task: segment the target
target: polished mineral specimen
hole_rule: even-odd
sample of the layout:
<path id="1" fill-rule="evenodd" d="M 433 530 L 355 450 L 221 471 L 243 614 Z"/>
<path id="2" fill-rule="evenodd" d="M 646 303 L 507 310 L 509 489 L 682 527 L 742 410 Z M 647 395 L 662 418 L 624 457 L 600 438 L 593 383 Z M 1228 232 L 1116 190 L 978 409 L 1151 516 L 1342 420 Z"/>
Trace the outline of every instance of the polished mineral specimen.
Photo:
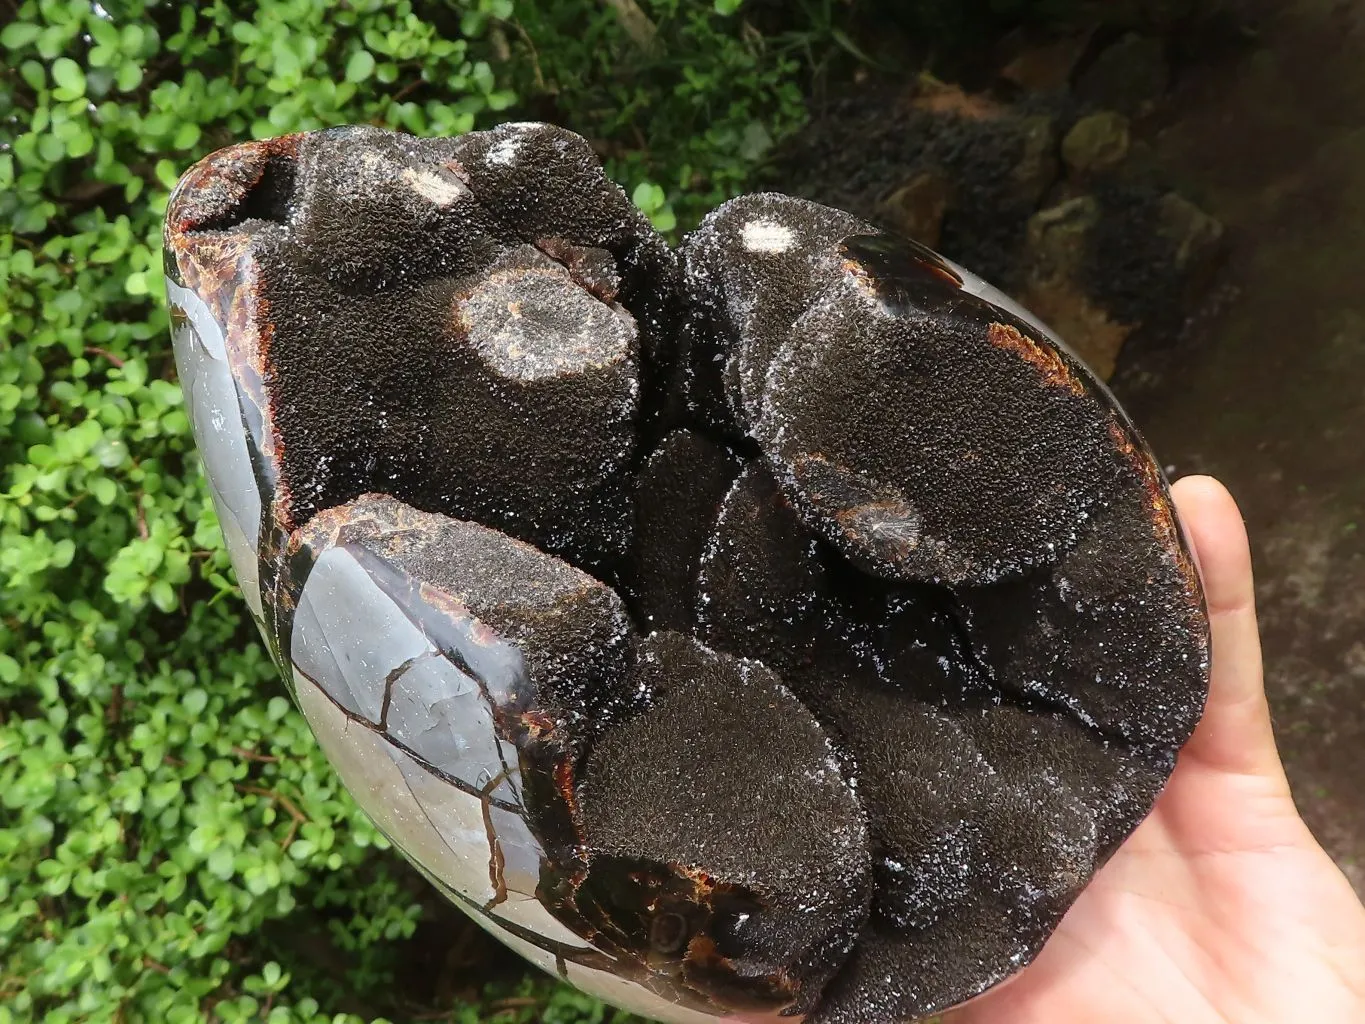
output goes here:
<path id="1" fill-rule="evenodd" d="M 1090 878 L 1151 808 L 1199 716 L 1206 690 L 1208 635 L 1200 585 L 1159 469 L 1116 403 L 1045 325 L 959 265 L 842 212 L 773 193 L 724 203 L 674 251 L 604 174 L 585 140 L 547 124 L 512 124 L 451 139 L 418 139 L 370 128 L 342 128 L 229 147 L 188 171 L 167 208 L 165 260 L 179 375 L 238 583 L 288 687 L 339 775 L 380 829 L 450 899 L 529 960 L 620 1006 L 670 1022 L 791 1016 L 815 1024 L 889 1024 L 930 1015 L 982 992 L 1030 962 Z"/>

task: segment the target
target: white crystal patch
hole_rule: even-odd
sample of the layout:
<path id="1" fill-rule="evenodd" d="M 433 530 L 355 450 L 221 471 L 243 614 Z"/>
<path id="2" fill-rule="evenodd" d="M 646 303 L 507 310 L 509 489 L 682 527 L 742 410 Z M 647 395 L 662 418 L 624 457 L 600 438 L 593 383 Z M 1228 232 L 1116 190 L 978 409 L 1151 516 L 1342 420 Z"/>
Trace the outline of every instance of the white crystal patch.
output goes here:
<path id="1" fill-rule="evenodd" d="M 521 140 L 517 138 L 507 138 L 500 141 L 487 152 L 485 158 L 486 164 L 500 166 L 508 166 L 514 163 L 521 146 Z"/>
<path id="2" fill-rule="evenodd" d="M 430 170 L 418 170 L 407 168 L 402 171 L 402 179 L 417 193 L 434 204 L 443 207 L 453 204 L 469 191 L 458 179 L 440 175 Z"/>
<path id="3" fill-rule="evenodd" d="M 794 242 L 794 233 L 790 228 L 775 221 L 764 219 L 747 222 L 742 229 L 742 240 L 746 249 L 751 252 L 775 254 L 785 252 L 791 248 Z"/>

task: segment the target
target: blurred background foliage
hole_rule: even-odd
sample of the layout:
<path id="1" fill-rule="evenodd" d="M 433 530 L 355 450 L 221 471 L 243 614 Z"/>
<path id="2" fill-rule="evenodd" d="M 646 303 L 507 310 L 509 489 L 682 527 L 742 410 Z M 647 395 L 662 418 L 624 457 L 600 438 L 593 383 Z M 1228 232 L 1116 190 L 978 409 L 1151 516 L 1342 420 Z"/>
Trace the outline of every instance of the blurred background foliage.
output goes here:
<path id="1" fill-rule="evenodd" d="M 200 156 L 237 140 L 364 121 L 420 134 L 454 134 L 512 117 L 554 120 L 590 137 L 614 175 L 665 232 L 686 229 L 716 202 L 742 189 L 769 149 L 802 124 L 812 88 L 874 59 L 854 41 L 878 23 L 935 44 L 1006 24 L 1031 6 L 1022 0 L 883 0 L 283 0 L 170 3 L 159 0 L 1 0 L 0 5 L 0 598 L 0 1022 L 425 1020 L 596 1021 L 612 1015 L 598 1003 L 541 979 L 457 969 L 470 935 L 390 850 L 340 787 L 277 681 L 236 594 L 174 376 L 162 294 L 160 220 L 176 177 Z"/>

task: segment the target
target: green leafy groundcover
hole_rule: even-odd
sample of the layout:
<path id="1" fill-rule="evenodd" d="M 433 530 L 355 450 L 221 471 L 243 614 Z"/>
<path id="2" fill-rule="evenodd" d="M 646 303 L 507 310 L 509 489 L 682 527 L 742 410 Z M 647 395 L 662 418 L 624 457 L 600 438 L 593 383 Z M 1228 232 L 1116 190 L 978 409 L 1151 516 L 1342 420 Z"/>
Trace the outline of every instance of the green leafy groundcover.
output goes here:
<path id="1" fill-rule="evenodd" d="M 412 963 L 449 944 L 449 918 L 433 929 L 427 894 L 341 788 L 282 689 L 242 612 L 174 377 L 162 291 L 159 223 L 176 176 L 201 155 L 238 140 L 363 121 L 423 134 L 455 134 L 511 116 L 553 118 L 588 135 L 662 230 L 685 227 L 714 202 L 739 189 L 756 160 L 804 117 L 799 79 L 836 34 L 829 2 L 796 3 L 760 31 L 742 0 L 603 2 L 596 0 L 285 0 L 166 3 L 159 0 L 7 0 L 0 8 L 0 695 L 0 1021 L 189 1021 L 474 1020 L 497 1013 L 510 1020 L 587 1021 L 611 1015 L 598 1003 L 546 981 L 520 980 L 480 992 L 481 977 L 414 981 Z"/>

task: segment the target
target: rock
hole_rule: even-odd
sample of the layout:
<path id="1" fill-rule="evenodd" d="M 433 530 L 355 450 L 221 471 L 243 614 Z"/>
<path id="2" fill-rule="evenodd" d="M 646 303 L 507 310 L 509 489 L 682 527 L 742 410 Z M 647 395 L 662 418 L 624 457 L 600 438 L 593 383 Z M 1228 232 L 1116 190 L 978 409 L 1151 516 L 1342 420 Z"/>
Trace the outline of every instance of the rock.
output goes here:
<path id="1" fill-rule="evenodd" d="M 699 926 L 707 926 L 723 945 L 719 964 L 688 964 L 689 979 L 701 972 L 733 977 L 733 993 L 756 997 L 755 1006 L 793 1001 L 798 1009 L 811 1007 L 847 956 L 868 914 L 872 883 L 865 811 L 851 782 L 842 775 L 826 730 L 769 667 L 709 650 L 690 636 L 662 631 L 641 642 L 633 679 L 639 692 L 650 694 L 648 709 L 603 739 L 593 750 L 579 791 L 580 809 L 595 869 L 576 897 L 586 916 L 596 907 L 635 908 L 658 955 L 678 953 Z M 660 941 L 654 900 L 683 918 L 697 912 L 700 920 L 676 921 L 677 948 Z M 649 870 L 649 864 L 685 864 L 697 887 L 695 895 L 679 890 L 673 876 Z M 620 859 L 622 877 L 602 871 L 602 860 Z M 594 875 L 615 883 L 594 892 Z"/>
<path id="2" fill-rule="evenodd" d="M 1133 464 L 1105 507 L 1092 518 L 1087 536 L 1053 567 L 1030 578 L 962 596 L 973 646 L 1005 691 L 1034 696 L 1046 706 L 1069 709 L 1075 717 L 1131 750 L 1172 750 L 1171 738 L 1188 736 L 1200 716 L 1207 654 L 1206 639 L 1191 647 L 1189 637 L 1202 635 L 1201 597 L 1196 570 L 1187 553 L 1171 547 L 1180 529 L 1155 467 L 1137 464 L 1142 456 L 1134 444 Z M 1156 604 L 1138 595 L 1150 586 L 1158 586 L 1174 599 Z M 1116 434 L 1132 432 L 1116 424 Z"/>
<path id="3" fill-rule="evenodd" d="M 721 505 L 739 470 L 738 459 L 693 430 L 676 430 L 665 437 L 638 472 L 635 488 L 635 529 L 631 563 L 632 573 L 627 595 L 642 628 L 688 631 L 694 618 L 697 593 L 697 579 L 702 557 L 714 532 Z"/>
<path id="4" fill-rule="evenodd" d="M 1100 222 L 1090 235 L 1085 264 L 1077 279 L 1083 283 L 1083 290 L 1116 321 L 1164 331 L 1176 327 L 1191 306 L 1206 298 L 1222 254 L 1220 225 L 1188 201 L 1172 194 L 1163 185 L 1129 181 L 1126 170 L 1123 180 L 1103 183 L 1095 192 L 1101 206 Z"/>
<path id="5" fill-rule="evenodd" d="M 285 681 L 342 779 L 387 836 L 453 900 L 545 969 L 654 1020 L 791 1017 L 812 1024 L 876 1024 L 924 1018 L 982 992 L 1031 960 L 1096 869 L 1144 816 L 1198 718 L 1206 687 L 1208 629 L 1198 578 L 1159 468 L 1110 396 L 1033 315 L 973 273 L 849 213 L 772 193 L 738 198 L 713 212 L 676 257 L 601 170 L 584 140 L 548 126 L 511 125 L 441 143 L 352 129 L 242 147 L 204 160 L 169 200 L 166 241 L 176 357 L 234 562 Z M 1013 261 L 1027 248 L 1036 311 L 1100 334 L 1149 317 L 1123 296 L 1170 298 L 1222 235 L 1217 222 L 1165 188 L 1072 179 L 1034 216 L 1057 162 L 1054 124 L 943 86 L 864 134 L 900 145 L 888 182 L 931 171 L 956 184 L 957 206 L 942 218 L 944 245 Z M 899 197 L 934 199 L 926 178 Z"/>
<path id="6" fill-rule="evenodd" d="M 1083 262 L 1090 234 L 1099 221 L 1100 209 L 1098 201 L 1092 196 L 1084 195 L 1040 211 L 1028 223 L 1026 259 L 1031 277 L 1048 278 L 1060 275 L 1075 275 Z"/>
<path id="7" fill-rule="evenodd" d="M 412 290 L 386 290 L 370 296 L 325 288 L 284 259 L 268 270 L 262 291 L 274 309 L 270 395 L 284 441 L 282 465 L 301 523 L 314 511 L 381 489 L 421 509 L 478 520 L 585 567 L 597 567 L 626 553 L 633 519 L 626 472 L 633 458 L 640 386 L 637 323 L 624 309 L 605 304 L 573 280 L 569 271 L 528 245 L 511 250 L 486 272 L 461 279 L 436 279 Z"/>
<path id="8" fill-rule="evenodd" d="M 281 211 L 278 218 L 289 221 L 303 259 L 314 273 L 349 291 L 383 290 L 403 283 L 471 273 L 487 266 L 507 241 L 507 233 L 470 188 L 464 175 L 456 171 L 461 140 L 411 138 L 369 126 L 345 126 L 307 137 L 300 148 L 294 209 Z"/>
<path id="9" fill-rule="evenodd" d="M 952 257 L 997 284 L 1008 287 L 1018 284 L 1013 278 L 1026 221 L 1055 184 L 1059 169 L 1060 112 L 1051 98 L 1014 106 L 929 81 L 915 98 L 875 92 L 844 100 L 799 136 L 782 145 L 766 178 L 773 190 L 803 194 L 877 222 L 889 220 L 882 203 L 921 171 L 940 171 L 952 184 L 952 196 L 944 217 L 939 244 Z"/>
<path id="10" fill-rule="evenodd" d="M 1128 118 L 1111 110 L 1080 118 L 1062 141 L 1062 158 L 1071 172 L 1081 176 L 1090 176 L 1112 169 L 1124 160 L 1130 148 L 1130 131 Z"/>
<path id="11" fill-rule="evenodd" d="M 1029 222 L 1025 255 L 1026 281 L 1019 297 L 1023 304 L 1055 330 L 1101 379 L 1111 378 L 1122 346 L 1135 327 L 1114 321 L 1108 312 L 1089 297 L 1080 282 L 1092 236 L 1101 216 L 1101 206 L 1093 196 L 1083 195 L 1039 212 Z"/>
<path id="12" fill-rule="evenodd" d="M 581 718 L 583 726 L 596 728 L 632 702 L 634 691 L 625 683 L 633 630 L 623 602 L 611 588 L 557 558 L 485 526 L 418 510 L 385 495 L 369 495 L 319 513 L 296 536 L 297 545 L 312 559 L 332 565 L 341 555 L 356 562 L 349 575 L 332 571 L 327 586 L 307 586 L 294 658 L 302 661 L 310 636 L 316 636 L 313 677 L 334 688 L 341 703 L 380 708 L 397 699 L 396 687 L 415 687 L 423 672 L 415 661 L 385 675 L 367 675 L 364 669 L 382 661 L 376 651 L 383 642 L 396 647 L 402 631 L 386 617 L 378 596 L 368 598 L 369 621 L 346 614 L 355 609 L 343 587 L 362 571 L 406 616 L 414 616 L 428 640 L 452 651 L 470 675 L 507 691 L 509 704 L 523 709 L 534 704 Z M 384 692 L 353 695 L 342 686 L 384 681 Z M 389 630 L 367 648 L 363 638 L 364 626 L 380 623 Z M 427 740 L 439 740 L 438 730 L 428 728 Z M 395 703 L 388 720 L 392 726 L 400 707 Z"/>
<path id="13" fill-rule="evenodd" d="M 882 203 L 882 213 L 888 227 L 927 246 L 934 247 L 938 245 L 944 216 L 952 197 L 953 189 L 952 182 L 941 170 L 923 170 L 897 188 Z"/>
<path id="14" fill-rule="evenodd" d="M 1003 79 L 1023 89 L 1034 92 L 1060 92 L 1067 89 L 1077 64 L 1089 46 L 1094 34 L 1092 30 L 1080 34 L 1026 47 L 1010 60 L 1000 72 Z"/>
<path id="15" fill-rule="evenodd" d="M 1129 33 L 1101 52 L 1095 60 L 1080 76 L 1075 89 L 1076 95 L 1084 102 L 1135 117 L 1147 113 L 1169 87 L 1170 74 L 1165 43 L 1160 39 Z"/>
<path id="16" fill-rule="evenodd" d="M 1111 463 L 1100 405 L 1069 365 L 1033 327 L 962 291 L 963 282 L 935 253 L 908 243 L 863 234 L 841 240 L 847 215 L 798 200 L 764 197 L 763 217 L 757 218 L 751 198 L 719 207 L 692 240 L 703 239 L 687 256 L 688 271 L 727 299 L 729 318 L 721 333 L 745 370 L 729 381 L 731 405 L 746 410 L 743 425 L 765 455 L 801 518 L 861 568 L 883 579 L 953 584 L 1002 578 L 1051 561 L 1069 546 L 1093 501 L 1101 501 Z M 765 280 L 774 284 L 770 293 L 754 287 Z"/>
<path id="17" fill-rule="evenodd" d="M 1046 115 L 1034 115 L 1021 120 L 1023 142 L 1021 155 L 1012 175 L 1018 184 L 1022 199 L 1031 205 L 1040 202 L 1056 180 L 1059 170 L 1059 162 L 1057 154 L 1057 126 L 1054 118 Z"/>
<path id="18" fill-rule="evenodd" d="M 1174 259 L 1177 269 L 1184 273 L 1200 276 L 1203 269 L 1217 257 L 1225 231 L 1222 223 L 1179 194 L 1172 192 L 1164 196 L 1159 202 L 1159 230 L 1175 247 Z"/>
<path id="19" fill-rule="evenodd" d="M 801 664 L 809 660 L 829 582 L 816 553 L 815 537 L 799 520 L 770 473 L 761 466 L 751 466 L 740 475 L 725 497 L 710 543 L 701 561 L 698 588 L 703 597 L 698 606 L 699 636 L 711 647 L 737 656 L 759 660 L 780 672 L 788 686 L 796 686 Z"/>
<path id="20" fill-rule="evenodd" d="M 835 245 L 846 236 L 876 231 L 872 225 L 846 213 L 826 213 L 826 208 L 787 196 L 759 193 L 736 198 L 713 210 L 683 244 L 682 259 L 695 299 L 689 332 L 695 332 L 693 359 L 723 362 L 728 404 L 746 432 L 760 416 L 768 368 L 778 347 L 809 303 L 815 278 L 836 273 L 840 260 Z"/>

